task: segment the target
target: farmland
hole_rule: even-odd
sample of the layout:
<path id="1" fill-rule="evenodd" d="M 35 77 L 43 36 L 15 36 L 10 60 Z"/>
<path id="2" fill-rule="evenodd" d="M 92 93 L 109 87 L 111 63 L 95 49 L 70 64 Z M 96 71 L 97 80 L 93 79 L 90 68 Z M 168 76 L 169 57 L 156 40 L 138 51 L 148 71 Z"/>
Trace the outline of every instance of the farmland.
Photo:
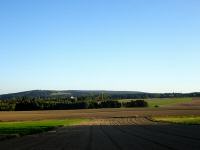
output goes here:
<path id="1" fill-rule="evenodd" d="M 29 149 L 35 150 L 42 149 L 47 150 L 52 149 L 66 149 L 89 150 L 91 149 L 96 150 L 100 149 L 110 150 L 108 149 L 117 150 L 121 149 L 127 150 L 131 149 L 144 150 L 149 150 L 154 149 L 165 150 L 169 149 L 176 150 L 186 150 L 190 149 L 195 150 L 199 150 L 200 146 L 199 140 L 200 126 L 189 126 L 175 125 L 160 123 L 156 123 L 149 120 L 143 117 L 133 117 L 129 118 L 120 118 L 98 119 L 94 121 L 84 125 L 64 128 L 60 128 L 51 132 L 36 135 L 32 135 L 0 142 L 0 147 L 5 150 L 14 149 L 18 150 Z"/>
<path id="2" fill-rule="evenodd" d="M 200 124 L 200 117 L 198 116 L 172 116 L 168 117 L 156 117 L 154 118 L 156 122 L 157 121 L 172 123 L 183 124 L 190 124 L 188 125 L 192 124 L 190 125 L 199 124 Z"/>
<path id="3" fill-rule="evenodd" d="M 88 120 L 89 119 L 67 119 L 63 120 L 51 120 L 33 121 L 15 122 L 4 122 L 0 123 L 0 134 L 14 134 L 25 135 L 38 133 L 47 131 L 52 129 L 56 127 L 63 126 L 70 126 L 75 125 Z"/>
<path id="4" fill-rule="evenodd" d="M 191 102 L 192 100 L 192 98 L 167 98 L 165 99 L 152 99 L 148 100 L 149 106 L 150 107 L 154 107 L 158 106 L 159 107 L 173 105 L 182 103 Z"/>
<path id="5" fill-rule="evenodd" d="M 149 107 L 157 107 L 170 106 L 178 104 L 187 103 L 188 101 L 188 103 L 192 102 L 192 98 L 155 98 L 151 99 L 143 99 L 148 102 Z M 129 99 L 123 99 L 121 100 L 118 101 L 123 103 L 126 102 L 131 101 L 130 99 Z"/>
<path id="6" fill-rule="evenodd" d="M 68 150 L 72 149 L 79 150 L 111 150 L 109 149 L 118 150 L 129 150 L 133 149 L 140 150 L 149 150 L 153 149 L 166 150 L 200 150 L 200 137 L 199 139 L 200 130 L 200 126 L 198 125 L 173 124 L 168 122 L 157 122 L 152 121 L 152 118 L 176 118 L 179 116 L 184 116 L 184 118 L 190 117 L 199 118 L 200 114 L 200 102 L 198 98 L 189 102 L 178 103 L 164 107 L 153 108 L 131 108 L 99 109 L 69 110 L 36 111 L 14 112 L 0 112 L 0 120 L 3 122 L 24 121 L 39 122 L 43 120 L 49 120 L 58 119 L 64 120 L 68 118 L 80 120 L 78 118 L 86 118 L 90 120 L 82 123 L 78 122 L 76 126 L 65 126 L 57 128 L 45 133 L 36 134 L 5 140 L 0 142 L 0 146 L 1 150 L 28 150 L 26 149 L 37 150 L 39 149 L 44 150 Z M 63 122 L 61 122 L 62 126 Z"/>

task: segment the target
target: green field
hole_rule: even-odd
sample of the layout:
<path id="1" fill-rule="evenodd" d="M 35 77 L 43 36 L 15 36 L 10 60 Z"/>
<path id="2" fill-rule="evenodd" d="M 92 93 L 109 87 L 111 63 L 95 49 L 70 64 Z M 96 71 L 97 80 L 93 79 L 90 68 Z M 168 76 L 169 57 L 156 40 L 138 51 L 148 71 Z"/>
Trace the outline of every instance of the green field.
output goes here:
<path id="1" fill-rule="evenodd" d="M 147 101 L 149 105 L 149 107 L 154 107 L 159 106 L 157 107 L 166 106 L 182 103 L 191 102 L 192 100 L 192 98 L 165 98 L 161 99 L 150 99 Z"/>
<path id="2" fill-rule="evenodd" d="M 75 125 L 79 124 L 84 121 L 88 121 L 88 119 L 66 119 L 64 120 L 51 120 L 37 121 L 33 121 L 15 122 L 1 122 L 0 125 L 0 134 L 14 134 L 25 135 L 37 133 L 48 131 L 55 128 L 55 127 L 64 126 L 68 126 Z"/>
<path id="3" fill-rule="evenodd" d="M 153 119 L 156 121 L 167 122 L 171 123 L 186 124 L 200 124 L 200 116 L 176 116 L 174 117 L 154 117 Z"/>
<path id="4" fill-rule="evenodd" d="M 152 99 L 143 99 L 148 102 L 149 107 L 157 107 L 168 106 L 181 103 L 191 102 L 192 100 L 192 98 L 156 98 Z M 118 101 L 123 103 L 124 102 L 132 101 L 129 99 L 123 99 L 121 100 Z"/>

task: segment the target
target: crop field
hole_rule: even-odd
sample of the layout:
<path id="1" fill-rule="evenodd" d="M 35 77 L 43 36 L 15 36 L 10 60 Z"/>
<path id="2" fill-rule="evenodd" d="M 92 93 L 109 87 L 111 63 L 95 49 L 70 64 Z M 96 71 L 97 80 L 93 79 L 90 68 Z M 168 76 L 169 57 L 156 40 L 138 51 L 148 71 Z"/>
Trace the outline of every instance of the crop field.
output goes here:
<path id="1" fill-rule="evenodd" d="M 157 107 L 170 106 L 184 103 L 188 103 L 192 102 L 192 98 L 156 98 L 152 99 L 143 99 L 148 102 L 149 107 Z M 121 100 L 118 101 L 123 103 L 124 102 L 132 101 L 129 99 L 123 99 Z"/>
<path id="2" fill-rule="evenodd" d="M 31 125 L 36 120 L 60 119 L 64 120 L 68 118 L 79 120 L 77 121 L 75 126 L 65 126 L 53 129 L 47 132 L 19 137 L 6 140 L 0 141 L 0 149 L 3 150 L 200 150 L 200 125 L 175 124 L 171 123 L 174 117 L 178 120 L 184 119 L 189 122 L 198 120 L 200 115 L 200 99 L 196 99 L 191 102 L 186 102 L 169 107 L 149 108 L 130 108 L 108 109 L 79 110 L 53 111 L 43 111 L 21 112 L 0 112 L 0 121 L 7 121 L 11 123 L 14 121 L 31 121 Z M 152 118 L 169 119 L 163 122 L 152 121 Z M 85 120 L 84 123 L 82 119 L 87 117 L 89 121 Z M 66 124 L 62 122 L 56 125 L 61 125 Z"/>
<path id="3" fill-rule="evenodd" d="M 159 106 L 157 107 L 167 106 L 179 104 L 191 102 L 192 100 L 192 98 L 168 98 L 164 99 L 152 99 L 148 100 L 149 107 L 154 107 Z"/>

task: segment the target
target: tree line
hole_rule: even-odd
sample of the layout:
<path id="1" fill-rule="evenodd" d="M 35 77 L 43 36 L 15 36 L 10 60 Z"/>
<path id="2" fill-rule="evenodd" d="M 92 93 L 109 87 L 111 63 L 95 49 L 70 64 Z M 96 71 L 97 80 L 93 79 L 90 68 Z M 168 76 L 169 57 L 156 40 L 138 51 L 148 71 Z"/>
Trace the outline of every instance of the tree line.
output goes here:
<path id="1" fill-rule="evenodd" d="M 41 110 L 62 110 L 81 109 L 91 109 L 110 108 L 130 107 L 147 107 L 148 105 L 148 103 L 146 101 L 142 100 L 136 100 L 128 102 L 120 102 L 115 100 L 95 101 L 89 100 L 91 101 L 78 101 L 60 100 L 51 100 L 45 101 L 47 100 L 26 99 L 22 99 L 24 100 L 6 100 L 0 101 L 0 111 L 22 111 Z"/>

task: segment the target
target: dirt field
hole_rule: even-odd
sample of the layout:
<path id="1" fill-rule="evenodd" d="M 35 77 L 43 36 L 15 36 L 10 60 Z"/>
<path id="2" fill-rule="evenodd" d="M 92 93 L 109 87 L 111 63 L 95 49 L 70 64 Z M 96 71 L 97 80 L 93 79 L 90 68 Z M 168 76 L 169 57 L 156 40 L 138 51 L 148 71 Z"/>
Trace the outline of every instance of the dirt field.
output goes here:
<path id="1" fill-rule="evenodd" d="M 21 121 L 34 120 L 55 119 L 76 118 L 100 118 L 121 117 L 142 116 L 156 116 L 177 115 L 200 115 L 200 107 L 183 107 L 175 106 L 177 107 L 163 108 L 132 108 L 128 109 L 124 108 L 116 109 L 100 109 L 94 110 L 96 109 L 90 110 L 67 110 L 53 111 L 55 110 L 49 111 L 38 111 L 18 112 L 0 112 L 0 121 Z"/>
<path id="2" fill-rule="evenodd" d="M 36 120 L 55 119 L 76 118 L 104 118 L 117 117 L 121 117 L 142 116 L 155 116 L 184 115 L 200 115 L 200 98 L 195 98 L 192 102 L 188 103 L 179 104 L 171 106 L 168 106 L 160 108 L 129 108 L 109 109 L 99 109 L 95 110 L 95 109 L 74 110 L 61 110 L 55 111 L 57 110 L 45 111 L 29 111 L 9 112 L 0 112 L 0 121 L 19 121 Z"/>
<path id="3" fill-rule="evenodd" d="M 144 117 L 138 117 L 136 118 L 118 118 L 102 119 L 98 119 L 91 123 L 86 125 L 65 128 L 61 128 L 55 131 L 50 132 L 37 135 L 32 135 L 0 142 L 0 146 L 1 150 L 200 150 L 200 126 L 195 126 L 173 125 L 152 122 Z"/>
<path id="4" fill-rule="evenodd" d="M 45 133 L 6 140 L 0 142 L 0 149 L 3 150 L 200 150 L 200 125 L 182 125 L 172 124 L 153 122 L 147 118 L 150 116 L 187 115 L 200 115 L 200 101 L 196 100 L 189 104 L 181 104 L 171 107 L 160 108 L 126 109 L 110 109 L 88 110 L 53 111 L 16 112 L 0 112 L 0 120 L 3 121 L 37 120 L 49 119 L 78 118 L 92 118 L 92 121 L 78 126 L 70 127 L 63 127 L 56 130 Z"/>

